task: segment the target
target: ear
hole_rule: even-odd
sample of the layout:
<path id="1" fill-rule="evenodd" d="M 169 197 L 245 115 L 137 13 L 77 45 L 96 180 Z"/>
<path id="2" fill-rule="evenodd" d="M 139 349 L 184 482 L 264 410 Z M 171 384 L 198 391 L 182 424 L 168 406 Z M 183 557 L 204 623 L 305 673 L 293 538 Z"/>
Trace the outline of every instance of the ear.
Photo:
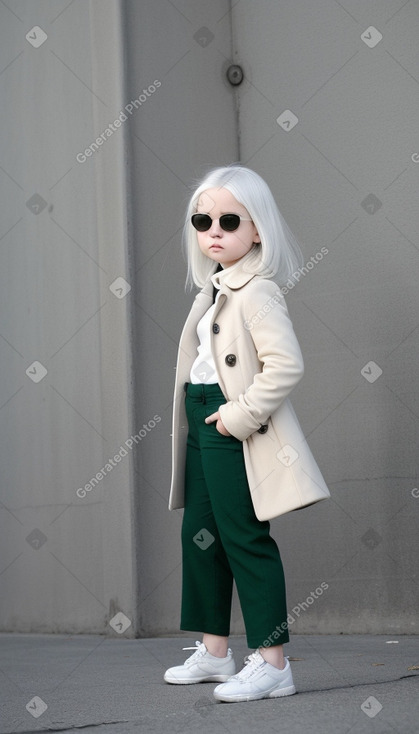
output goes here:
<path id="1" fill-rule="evenodd" d="M 261 240 L 261 239 L 255 226 L 254 225 L 253 243 L 258 244 L 260 244 Z"/>

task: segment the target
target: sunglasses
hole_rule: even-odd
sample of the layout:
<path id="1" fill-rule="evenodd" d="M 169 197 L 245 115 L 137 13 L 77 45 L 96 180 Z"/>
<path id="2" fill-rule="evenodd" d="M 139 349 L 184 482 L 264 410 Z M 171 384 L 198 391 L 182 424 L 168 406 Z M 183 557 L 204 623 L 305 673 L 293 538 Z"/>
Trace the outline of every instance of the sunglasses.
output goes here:
<path id="1" fill-rule="evenodd" d="M 237 214 L 225 214 L 220 216 L 218 221 L 220 226 L 224 231 L 233 232 L 239 228 L 241 221 L 251 221 L 253 220 L 242 217 Z M 202 232 L 208 231 L 212 225 L 213 219 L 208 214 L 202 213 L 194 213 L 191 218 L 191 222 L 193 226 L 197 231 Z"/>

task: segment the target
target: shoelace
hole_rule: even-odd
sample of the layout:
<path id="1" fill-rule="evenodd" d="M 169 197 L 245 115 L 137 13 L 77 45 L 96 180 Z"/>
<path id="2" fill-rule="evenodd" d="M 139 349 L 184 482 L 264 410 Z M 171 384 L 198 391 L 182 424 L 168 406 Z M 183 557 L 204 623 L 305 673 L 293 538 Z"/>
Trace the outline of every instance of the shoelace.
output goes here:
<path id="1" fill-rule="evenodd" d="M 198 658 L 203 656 L 206 652 L 206 648 L 204 644 L 196 640 L 195 646 L 191 647 L 185 647 L 181 649 L 186 650 L 195 650 L 195 652 L 186 660 L 184 664 L 189 664 L 193 662 Z"/>
<path id="2" fill-rule="evenodd" d="M 246 680 L 253 674 L 256 669 L 260 667 L 266 662 L 262 655 L 261 655 L 257 649 L 255 652 L 244 658 L 244 662 L 245 666 L 239 673 L 234 676 L 235 679 L 242 680 Z M 285 656 L 285 660 L 289 660 L 289 656 Z"/>
<path id="3" fill-rule="evenodd" d="M 253 674 L 256 669 L 265 663 L 265 661 L 259 652 L 255 651 L 256 652 L 252 653 L 244 659 L 245 667 L 237 674 L 233 677 L 239 680 L 246 680 Z"/>

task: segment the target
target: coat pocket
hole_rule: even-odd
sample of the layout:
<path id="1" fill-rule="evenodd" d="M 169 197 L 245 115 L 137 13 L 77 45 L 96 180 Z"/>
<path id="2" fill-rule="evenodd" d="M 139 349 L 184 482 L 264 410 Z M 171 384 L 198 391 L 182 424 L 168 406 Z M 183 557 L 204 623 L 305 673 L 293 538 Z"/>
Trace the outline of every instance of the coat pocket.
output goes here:
<path id="1" fill-rule="evenodd" d="M 307 443 L 297 418 L 288 399 L 286 399 L 268 421 L 268 430 L 264 433 L 255 432 L 244 441 L 243 448 L 247 474 L 253 505 L 258 519 L 265 520 L 305 507 L 330 497 L 328 488 Z"/>

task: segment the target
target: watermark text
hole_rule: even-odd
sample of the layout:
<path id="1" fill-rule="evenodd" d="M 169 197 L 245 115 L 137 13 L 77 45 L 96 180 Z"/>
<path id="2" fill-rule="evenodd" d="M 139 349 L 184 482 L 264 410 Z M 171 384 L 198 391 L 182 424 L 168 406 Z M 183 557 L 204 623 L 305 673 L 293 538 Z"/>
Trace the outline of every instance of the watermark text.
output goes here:
<path id="1" fill-rule="evenodd" d="M 128 455 L 127 449 L 130 450 L 142 440 L 146 437 L 149 432 L 161 421 L 161 417 L 159 415 L 155 415 L 135 434 L 128 438 L 113 457 L 108 459 L 107 463 L 97 472 L 95 476 L 90 479 L 83 487 L 79 487 L 76 491 L 76 495 L 80 498 L 85 498 L 88 492 L 92 491 L 97 484 L 104 479 L 106 475 L 110 473 L 117 464 L 119 464 L 124 457 Z"/>

